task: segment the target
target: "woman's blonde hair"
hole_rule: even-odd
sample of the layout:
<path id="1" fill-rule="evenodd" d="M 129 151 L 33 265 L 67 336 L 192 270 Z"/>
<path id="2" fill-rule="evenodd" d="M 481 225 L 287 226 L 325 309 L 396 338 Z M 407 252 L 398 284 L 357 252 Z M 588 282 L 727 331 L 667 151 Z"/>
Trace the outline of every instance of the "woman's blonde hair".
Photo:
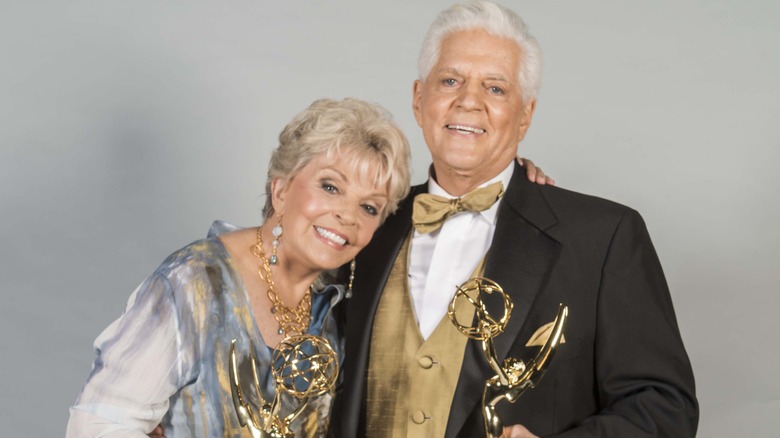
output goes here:
<path id="1" fill-rule="evenodd" d="M 388 187 L 388 204 L 381 213 L 382 220 L 395 211 L 400 201 L 408 194 L 410 182 L 409 158 L 410 154 L 408 141 L 400 129 L 392 120 L 391 114 L 379 105 L 352 98 L 340 100 L 322 99 L 316 101 L 296 116 L 280 133 L 278 147 L 274 150 L 269 165 L 266 186 L 266 200 L 263 214 L 267 220 L 275 214 L 272 203 L 271 186 L 274 179 L 290 180 L 313 159 L 323 155 L 329 157 L 349 157 L 349 164 L 360 180 L 373 181 L 376 187 Z"/>

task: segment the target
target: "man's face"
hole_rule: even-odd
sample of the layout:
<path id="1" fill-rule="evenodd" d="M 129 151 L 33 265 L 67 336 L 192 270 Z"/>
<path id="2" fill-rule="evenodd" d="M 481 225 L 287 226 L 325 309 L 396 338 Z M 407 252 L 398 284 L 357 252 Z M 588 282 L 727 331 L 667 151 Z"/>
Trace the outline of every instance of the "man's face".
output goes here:
<path id="1" fill-rule="evenodd" d="M 432 156 L 437 182 L 452 195 L 460 195 L 497 175 L 515 158 L 519 141 L 524 137 L 533 115 L 535 100 L 523 104 L 518 76 L 521 56 L 520 47 L 512 40 L 490 35 L 484 30 L 457 31 L 443 39 L 439 59 L 424 82 L 415 81 L 413 104 L 416 120 L 423 130 L 424 137 Z"/>

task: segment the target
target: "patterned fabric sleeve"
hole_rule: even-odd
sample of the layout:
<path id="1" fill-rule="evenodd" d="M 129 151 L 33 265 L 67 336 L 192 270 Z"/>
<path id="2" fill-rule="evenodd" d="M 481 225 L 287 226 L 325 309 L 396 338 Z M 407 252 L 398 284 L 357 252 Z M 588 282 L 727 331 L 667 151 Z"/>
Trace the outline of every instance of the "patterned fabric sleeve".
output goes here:
<path id="1" fill-rule="evenodd" d="M 179 356 L 181 342 L 174 297 L 169 281 L 158 273 L 148 278 L 130 297 L 124 314 L 104 330 L 95 341 L 96 357 L 90 374 L 83 390 L 70 412 L 70 418 L 66 436 L 70 438 L 85 437 L 143 437 L 158 425 L 168 409 L 169 398 L 181 385 L 187 355 Z"/>

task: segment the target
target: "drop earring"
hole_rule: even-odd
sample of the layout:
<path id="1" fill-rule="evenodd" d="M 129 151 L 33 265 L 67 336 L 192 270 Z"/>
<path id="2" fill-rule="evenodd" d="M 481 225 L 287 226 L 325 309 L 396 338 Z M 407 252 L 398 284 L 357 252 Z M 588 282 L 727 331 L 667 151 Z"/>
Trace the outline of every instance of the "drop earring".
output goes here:
<path id="1" fill-rule="evenodd" d="M 269 260 L 270 265 L 275 265 L 278 263 L 277 250 L 280 245 L 280 238 L 283 233 L 283 229 L 281 223 L 282 216 L 278 214 L 277 219 L 277 225 L 272 228 L 272 234 L 274 238 L 272 242 L 272 254 Z"/>
<path id="2" fill-rule="evenodd" d="M 346 298 L 351 298 L 353 293 L 352 289 L 353 285 L 353 282 L 355 274 L 356 263 L 355 259 L 353 259 L 350 264 L 350 274 L 348 282 L 348 287 L 345 294 Z"/>

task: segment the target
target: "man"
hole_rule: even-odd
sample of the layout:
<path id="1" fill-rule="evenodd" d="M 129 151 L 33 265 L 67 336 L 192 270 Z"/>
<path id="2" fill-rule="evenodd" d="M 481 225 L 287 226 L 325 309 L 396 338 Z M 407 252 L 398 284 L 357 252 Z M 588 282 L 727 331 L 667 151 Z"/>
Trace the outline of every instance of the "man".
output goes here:
<path id="1" fill-rule="evenodd" d="M 553 320 L 561 302 L 570 308 L 564 340 L 542 381 L 512 404 L 505 401 L 498 405 L 507 436 L 613 437 L 694 436 L 699 418 L 691 367 L 683 346 L 663 273 L 642 219 L 636 211 L 605 200 L 528 182 L 514 162 L 518 146 L 532 121 L 539 81 L 539 48 L 520 18 L 509 10 L 488 2 L 477 2 L 444 10 L 430 28 L 420 55 L 420 79 L 414 83 L 413 108 L 433 160 L 428 183 L 414 188 L 395 215 L 389 218 L 357 260 L 356 293 L 346 307 L 346 357 L 332 422 L 332 435 L 340 436 L 484 437 L 481 398 L 484 382 L 493 375 L 477 342 L 466 340 L 447 319 L 446 309 L 458 285 L 477 273 L 498 282 L 516 305 L 506 330 L 495 339 L 498 358 L 532 359 L 539 348 L 528 342 L 538 329 Z M 445 197 L 444 205 L 462 205 L 486 197 L 498 202 L 475 208 L 483 211 L 449 211 L 442 222 L 423 214 L 434 211 L 427 192 Z"/>

